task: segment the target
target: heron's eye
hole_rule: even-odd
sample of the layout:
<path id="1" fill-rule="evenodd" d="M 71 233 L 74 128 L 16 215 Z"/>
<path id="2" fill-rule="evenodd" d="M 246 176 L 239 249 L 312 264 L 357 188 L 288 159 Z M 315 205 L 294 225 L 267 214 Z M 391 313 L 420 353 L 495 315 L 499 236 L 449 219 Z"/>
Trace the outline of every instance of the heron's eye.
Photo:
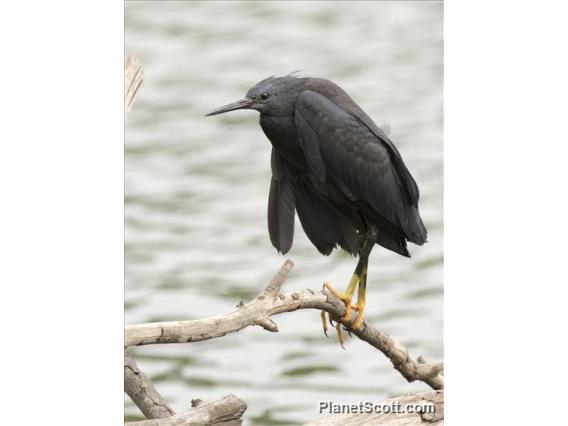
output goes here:
<path id="1" fill-rule="evenodd" d="M 264 101 L 268 99 L 269 96 L 268 93 L 265 92 L 260 95 L 260 99 Z"/>

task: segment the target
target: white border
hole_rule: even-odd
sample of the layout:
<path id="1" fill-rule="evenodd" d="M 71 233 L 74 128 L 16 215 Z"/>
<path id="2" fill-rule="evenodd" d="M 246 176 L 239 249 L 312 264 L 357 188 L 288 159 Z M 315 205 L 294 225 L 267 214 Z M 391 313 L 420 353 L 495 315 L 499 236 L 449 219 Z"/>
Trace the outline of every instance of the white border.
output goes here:
<path id="1" fill-rule="evenodd" d="M 2 327 L 2 348 L 0 352 L 2 413 L 0 423 L 8 425 L 25 424 L 122 424 L 123 402 L 123 118 L 123 3 L 109 0 L 90 2 L 62 1 L 5 2 L 0 19 L 1 66 L 0 79 L 0 286 L 0 323 Z"/>

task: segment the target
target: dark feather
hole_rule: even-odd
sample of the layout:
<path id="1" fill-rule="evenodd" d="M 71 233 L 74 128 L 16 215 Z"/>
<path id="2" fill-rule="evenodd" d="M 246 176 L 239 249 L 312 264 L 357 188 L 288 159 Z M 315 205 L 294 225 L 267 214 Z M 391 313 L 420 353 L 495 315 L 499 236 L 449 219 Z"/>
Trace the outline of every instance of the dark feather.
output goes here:
<path id="1" fill-rule="evenodd" d="M 273 158 L 273 176 L 271 180 L 268 203 L 268 225 L 270 238 L 273 245 L 278 251 L 284 254 L 290 250 L 293 240 L 295 212 L 296 202 L 290 179 L 285 175 L 285 171 L 277 166 Z"/>
<path id="2" fill-rule="evenodd" d="M 325 164 L 326 176 L 334 182 L 349 199 L 367 203 L 369 210 L 366 214 L 388 226 L 390 235 L 384 238 L 385 247 L 393 250 L 394 245 L 398 247 L 397 252 L 406 252 L 405 244 L 401 247 L 401 237 L 418 244 L 425 243 L 426 231 L 418 214 L 416 205 L 418 193 L 413 192 L 412 185 L 404 183 L 409 177 L 416 186 L 410 174 L 406 175 L 396 166 L 397 160 L 393 160 L 399 153 L 389 149 L 387 144 L 358 119 L 322 94 L 307 90 L 299 95 L 296 105 L 296 122 L 304 125 L 298 126 L 301 141 L 308 146 L 305 151 L 307 157 L 320 156 L 308 161 L 308 165 L 321 162 Z M 320 175 L 319 170 L 313 170 L 314 174 Z"/>
<path id="3" fill-rule="evenodd" d="M 301 148 L 307 163 L 311 170 L 322 183 L 325 179 L 326 175 L 326 165 L 323 157 L 321 154 L 321 150 L 319 140 L 319 136 L 316 132 L 310 125 L 302 113 L 295 116 L 295 123 L 297 128 L 302 129 L 298 135 Z"/>
<path id="4" fill-rule="evenodd" d="M 294 190 L 296 198 L 296 207 L 300 221 L 305 232 L 311 242 L 315 245 L 319 252 L 328 256 L 337 245 L 341 246 L 344 250 L 352 254 L 356 254 L 359 247 L 359 237 L 355 228 L 350 224 L 318 194 L 302 181 L 298 181 L 294 186 Z"/>

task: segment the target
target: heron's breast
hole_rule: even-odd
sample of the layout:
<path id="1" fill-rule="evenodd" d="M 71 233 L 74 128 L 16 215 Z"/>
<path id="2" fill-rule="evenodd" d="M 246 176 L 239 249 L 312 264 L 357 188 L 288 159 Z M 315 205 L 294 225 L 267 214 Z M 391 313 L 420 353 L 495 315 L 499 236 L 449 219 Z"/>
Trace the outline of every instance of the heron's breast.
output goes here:
<path id="1" fill-rule="evenodd" d="M 278 117 L 261 115 L 260 120 L 260 124 L 265 134 L 273 146 L 280 154 L 297 167 L 301 169 L 307 168 L 307 164 L 305 160 L 303 152 L 299 144 L 296 127 L 294 121 L 291 117 Z"/>

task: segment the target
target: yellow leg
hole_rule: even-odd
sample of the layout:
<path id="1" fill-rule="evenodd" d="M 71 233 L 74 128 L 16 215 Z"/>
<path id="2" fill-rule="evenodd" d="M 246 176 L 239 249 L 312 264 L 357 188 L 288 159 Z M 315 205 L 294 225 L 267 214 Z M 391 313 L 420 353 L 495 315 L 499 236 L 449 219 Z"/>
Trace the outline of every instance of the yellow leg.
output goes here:
<path id="1" fill-rule="evenodd" d="M 358 275 L 354 274 L 351 279 L 345 292 L 338 292 L 330 283 L 325 282 L 323 287 L 327 289 L 338 298 L 345 303 L 346 311 L 344 316 L 340 321 L 349 321 L 351 313 L 352 300 L 355 290 L 360 282 L 360 278 Z M 344 344 L 345 341 L 341 329 L 342 324 L 338 322 L 335 327 L 338 336 L 338 340 L 342 348 L 345 349 Z M 328 317 L 326 312 L 322 310 L 321 316 L 324 332 L 327 337 L 327 321 Z"/>
<path id="2" fill-rule="evenodd" d="M 361 278 L 355 274 L 354 274 L 351 279 L 345 292 L 343 293 L 339 292 L 332 286 L 327 282 L 324 283 L 324 288 L 328 289 L 334 295 L 345 303 L 346 307 L 346 312 L 341 321 L 348 321 L 350 318 L 351 305 L 353 296 L 356 288 Z"/>
<path id="3" fill-rule="evenodd" d="M 336 325 L 336 329 L 341 346 L 343 347 L 344 340 L 341 330 L 342 323 L 350 322 L 351 312 L 351 308 L 357 312 L 355 320 L 351 326 L 351 330 L 358 330 L 362 327 L 366 302 L 366 294 L 367 268 L 369 256 L 373 247 L 376 242 L 377 230 L 375 226 L 371 225 L 368 230 L 359 253 L 359 259 L 353 275 L 345 292 L 341 293 L 334 289 L 329 283 L 325 282 L 324 287 L 343 302 L 346 308 L 345 314 Z M 324 323 L 324 331 L 327 336 L 327 315 L 322 312 L 322 320 Z M 352 305 L 352 299 L 356 289 L 358 290 L 357 303 Z"/>
<path id="4" fill-rule="evenodd" d="M 356 319 L 351 329 L 360 330 L 364 317 L 364 313 L 366 302 L 366 291 L 367 271 L 366 267 L 361 275 L 361 278 L 358 289 L 358 296 L 356 305 L 351 307 L 356 310 L 357 314 Z"/>

